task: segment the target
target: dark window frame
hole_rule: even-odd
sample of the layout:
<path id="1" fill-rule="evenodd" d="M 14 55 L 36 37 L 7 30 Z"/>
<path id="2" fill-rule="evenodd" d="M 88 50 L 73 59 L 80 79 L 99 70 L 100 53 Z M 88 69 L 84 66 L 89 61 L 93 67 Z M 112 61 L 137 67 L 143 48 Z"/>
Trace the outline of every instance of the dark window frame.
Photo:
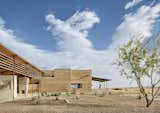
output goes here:
<path id="1" fill-rule="evenodd" d="M 82 83 L 72 83 L 71 86 L 73 88 L 78 89 L 82 88 Z"/>

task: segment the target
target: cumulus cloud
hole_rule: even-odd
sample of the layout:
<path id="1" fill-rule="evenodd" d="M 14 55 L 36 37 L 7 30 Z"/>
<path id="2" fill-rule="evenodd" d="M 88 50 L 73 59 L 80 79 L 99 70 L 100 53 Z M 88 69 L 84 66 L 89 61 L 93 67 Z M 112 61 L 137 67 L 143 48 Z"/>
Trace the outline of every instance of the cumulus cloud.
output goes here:
<path id="1" fill-rule="evenodd" d="M 6 23 L 5 22 L 0 16 L 0 26 L 2 26 Z"/>
<path id="2" fill-rule="evenodd" d="M 56 18 L 53 14 L 49 14 L 46 16 L 46 20 L 49 24 L 48 29 L 49 30 L 52 32 L 53 36 L 55 36 L 58 41 L 58 45 L 60 49 L 61 50 L 66 51 L 79 52 L 88 50 L 93 48 L 93 46 L 91 42 L 88 38 L 88 30 L 94 26 L 95 24 L 100 22 L 100 21 L 99 17 L 95 14 L 95 12 L 88 11 L 84 11 L 82 12 L 76 12 L 73 16 L 68 19 L 64 21 L 61 20 Z"/>
<path id="3" fill-rule="evenodd" d="M 125 5 L 125 9 L 128 9 L 138 4 L 144 0 L 133 0 L 129 2 Z"/>
<path id="4" fill-rule="evenodd" d="M 157 4 L 153 6 L 142 6 L 134 13 L 129 13 L 125 15 L 121 24 L 117 28 L 113 37 L 113 41 L 106 49 L 102 50 L 96 50 L 93 45 L 88 34 L 89 30 L 93 27 L 100 22 L 100 18 L 94 11 L 86 10 L 80 12 L 78 11 L 69 18 L 64 20 L 57 18 L 54 14 L 50 14 L 46 15 L 46 21 L 48 24 L 47 30 L 52 33 L 54 39 L 56 38 L 59 51 L 48 51 L 40 49 L 36 46 L 18 40 L 18 38 L 14 35 L 14 31 L 9 29 L 5 28 L 5 21 L 0 22 L 0 42 L 20 55 L 24 57 L 31 62 L 42 69 L 64 68 L 64 67 L 76 69 L 93 69 L 93 75 L 95 75 L 112 79 L 110 86 L 115 87 L 128 86 L 128 80 L 125 79 L 119 76 L 119 73 L 115 65 L 113 65 L 118 55 L 118 48 L 123 45 L 126 41 L 130 39 L 131 36 L 139 32 L 143 34 L 146 38 L 151 36 L 153 32 L 151 32 L 154 27 L 154 24 L 158 21 L 156 21 L 160 16 L 160 4 Z"/>
<path id="5" fill-rule="evenodd" d="M 158 22 L 158 20 L 160 16 L 160 3 L 153 6 L 148 6 L 144 5 L 139 8 L 135 13 L 129 13 L 124 15 L 124 19 L 122 23 L 117 27 L 116 32 L 113 36 L 113 44 L 112 42 L 111 47 L 120 47 L 122 45 L 131 38 L 132 38 L 133 35 L 141 33 L 145 38 L 148 38 L 152 36 L 152 31 L 156 22 Z"/>

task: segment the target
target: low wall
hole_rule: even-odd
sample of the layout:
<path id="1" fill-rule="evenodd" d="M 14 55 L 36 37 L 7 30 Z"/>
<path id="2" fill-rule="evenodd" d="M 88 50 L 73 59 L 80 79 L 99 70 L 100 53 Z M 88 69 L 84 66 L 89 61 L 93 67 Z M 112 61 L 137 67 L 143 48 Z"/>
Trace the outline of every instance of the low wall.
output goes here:
<path id="1" fill-rule="evenodd" d="M 6 76 L 8 75 L 2 76 L 0 74 L 0 102 L 12 100 L 13 98 L 13 78 L 15 77 L 11 76 Z"/>

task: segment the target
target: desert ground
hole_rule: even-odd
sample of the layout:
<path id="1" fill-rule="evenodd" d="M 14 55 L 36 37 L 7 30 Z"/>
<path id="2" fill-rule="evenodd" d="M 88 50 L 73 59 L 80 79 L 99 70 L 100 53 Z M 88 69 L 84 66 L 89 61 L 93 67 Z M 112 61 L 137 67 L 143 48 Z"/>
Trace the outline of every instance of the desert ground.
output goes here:
<path id="1" fill-rule="evenodd" d="M 124 89 L 125 90 L 113 89 L 115 90 L 111 90 L 104 93 L 98 92 L 94 92 L 91 94 L 82 94 L 84 93 L 78 94 L 67 94 L 69 93 L 63 94 L 50 94 L 43 96 L 39 99 L 36 97 L 28 99 L 23 99 L 17 100 L 10 102 L 1 103 L 0 106 L 0 113 L 160 113 L 160 100 L 156 99 L 152 105 L 151 104 L 150 108 L 146 108 L 144 103 L 145 103 L 143 98 L 139 99 L 137 94 L 133 95 L 130 95 L 131 91 L 132 90 Z"/>

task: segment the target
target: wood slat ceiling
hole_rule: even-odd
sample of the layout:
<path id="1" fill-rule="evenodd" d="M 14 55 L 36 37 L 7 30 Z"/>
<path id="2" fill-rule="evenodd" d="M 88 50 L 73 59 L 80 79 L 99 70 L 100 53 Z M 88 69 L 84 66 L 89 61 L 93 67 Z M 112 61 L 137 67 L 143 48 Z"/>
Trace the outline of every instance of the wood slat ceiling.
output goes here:
<path id="1" fill-rule="evenodd" d="M 31 64 L 25 60 L 23 59 L 19 56 L 13 52 L 6 48 L 2 45 L 0 43 L 0 70 L 1 68 L 0 72 L 3 73 L 4 73 L 3 71 L 5 70 L 16 73 L 22 75 L 31 77 L 40 78 L 42 76 L 43 72 Z"/>

